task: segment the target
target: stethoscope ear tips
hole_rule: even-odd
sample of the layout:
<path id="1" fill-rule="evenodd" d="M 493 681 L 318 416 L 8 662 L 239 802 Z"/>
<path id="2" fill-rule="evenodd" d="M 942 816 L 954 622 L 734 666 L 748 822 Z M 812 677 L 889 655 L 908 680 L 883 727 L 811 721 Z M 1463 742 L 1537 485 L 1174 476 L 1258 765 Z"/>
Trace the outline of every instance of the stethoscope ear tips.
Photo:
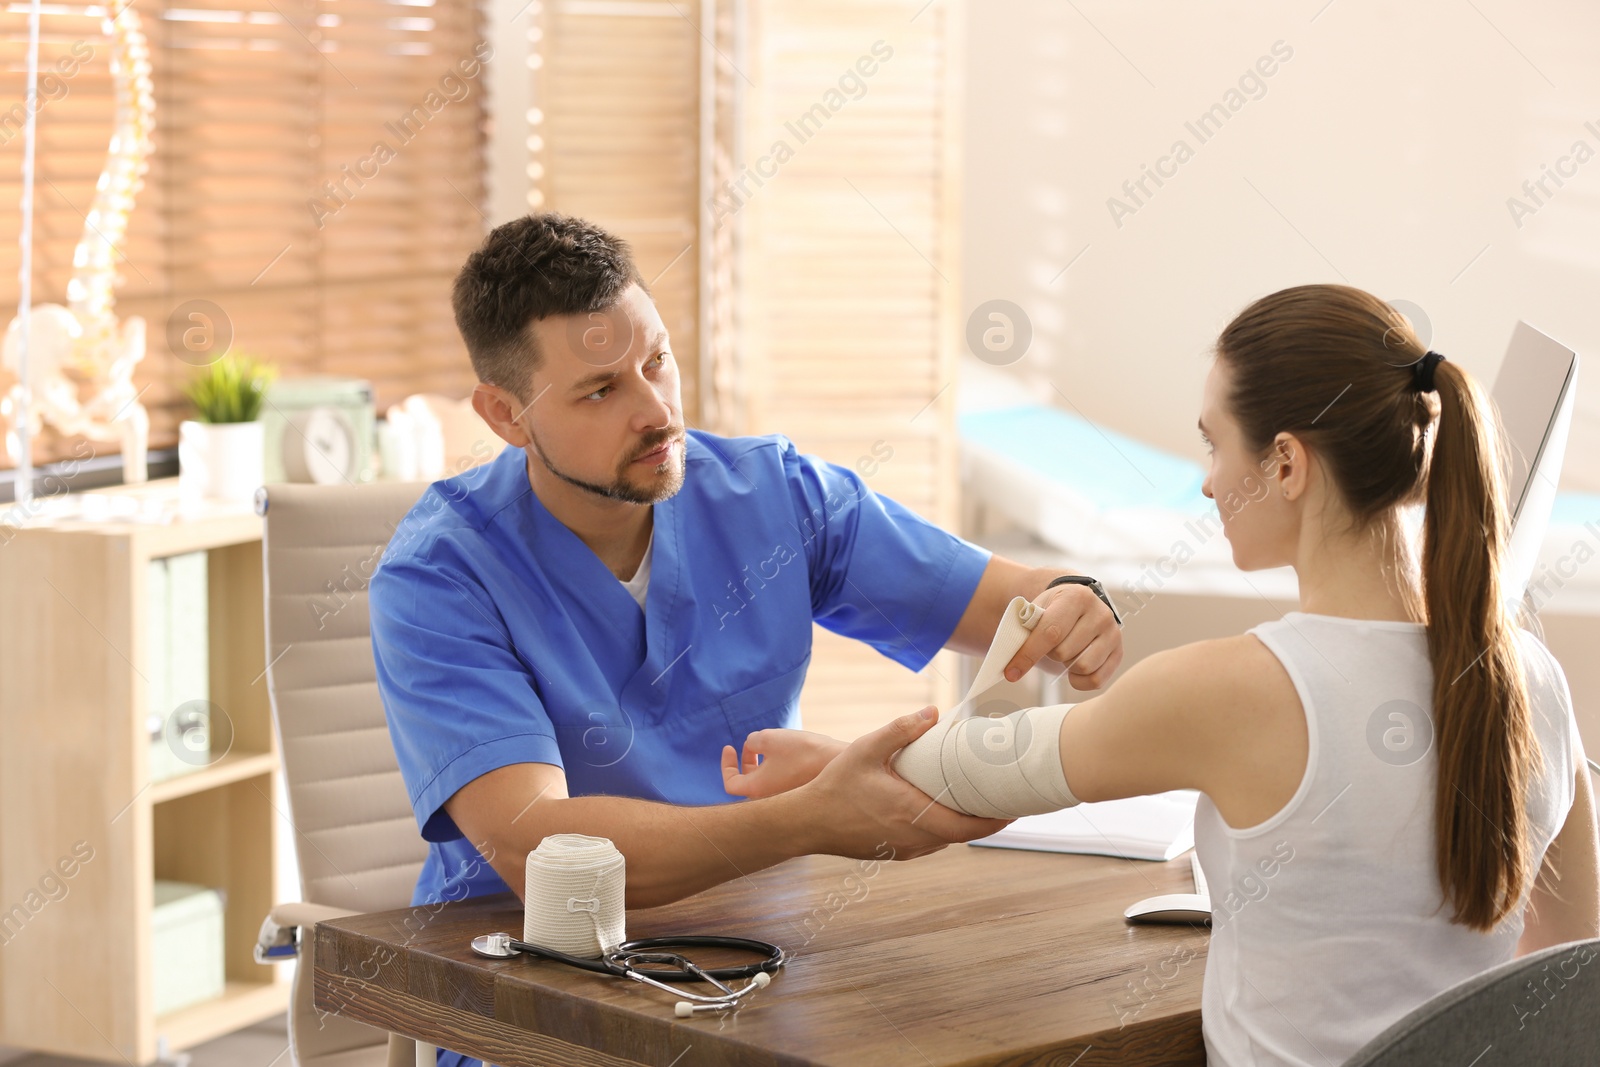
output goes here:
<path id="1" fill-rule="evenodd" d="M 772 980 L 771 974 L 761 970 L 753 976 L 746 987 L 736 993 L 709 1003 L 694 1004 L 688 1001 L 678 1001 L 674 1007 L 675 1016 L 679 1018 L 689 1018 L 703 1011 L 727 1011 L 738 1007 L 738 1000 L 753 988 L 758 990 L 767 988 Z"/>

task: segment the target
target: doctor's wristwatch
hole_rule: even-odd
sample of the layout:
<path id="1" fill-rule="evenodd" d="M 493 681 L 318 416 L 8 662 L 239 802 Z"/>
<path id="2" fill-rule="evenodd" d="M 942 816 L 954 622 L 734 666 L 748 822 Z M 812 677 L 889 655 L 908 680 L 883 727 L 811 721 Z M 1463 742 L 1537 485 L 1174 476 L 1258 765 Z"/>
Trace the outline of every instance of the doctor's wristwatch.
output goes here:
<path id="1" fill-rule="evenodd" d="M 1046 589 L 1068 584 L 1086 585 L 1111 611 L 1114 619 L 1120 628 L 1122 620 L 1101 582 L 1091 577 L 1084 575 L 1062 575 L 1049 582 Z"/>

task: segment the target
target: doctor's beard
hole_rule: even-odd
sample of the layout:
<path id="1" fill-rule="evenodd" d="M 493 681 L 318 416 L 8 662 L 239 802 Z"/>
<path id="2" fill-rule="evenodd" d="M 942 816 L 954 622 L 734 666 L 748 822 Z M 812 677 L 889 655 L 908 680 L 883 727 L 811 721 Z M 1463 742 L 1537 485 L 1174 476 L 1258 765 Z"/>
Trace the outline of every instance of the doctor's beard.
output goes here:
<path id="1" fill-rule="evenodd" d="M 550 472 L 567 483 L 605 498 L 638 505 L 649 505 L 663 501 L 675 495 L 683 485 L 686 448 L 683 424 L 650 430 L 643 436 L 639 447 L 619 465 L 610 484 L 601 484 L 581 479 L 562 470 L 552 463 L 530 428 L 528 432 L 534 453 Z M 680 446 L 672 450 L 664 462 L 650 470 L 655 477 L 652 485 L 642 486 L 632 481 L 632 466 L 638 458 L 655 450 L 668 440 L 680 441 Z"/>

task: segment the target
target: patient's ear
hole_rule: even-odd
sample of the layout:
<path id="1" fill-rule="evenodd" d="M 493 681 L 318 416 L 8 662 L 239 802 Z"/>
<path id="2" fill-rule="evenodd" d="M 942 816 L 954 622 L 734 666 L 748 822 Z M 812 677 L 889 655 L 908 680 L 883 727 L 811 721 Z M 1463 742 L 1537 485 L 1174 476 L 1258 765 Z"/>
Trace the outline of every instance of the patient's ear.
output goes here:
<path id="1" fill-rule="evenodd" d="M 1309 484 L 1309 455 L 1303 441 L 1292 433 L 1281 432 L 1275 436 L 1269 451 L 1269 460 L 1272 464 L 1278 482 L 1280 495 L 1291 501 L 1298 500 L 1305 492 Z"/>
<path id="2" fill-rule="evenodd" d="M 507 391 L 499 387 L 480 382 L 475 388 L 471 399 L 474 410 L 495 433 L 509 444 L 518 447 L 526 447 L 531 439 L 519 422 L 519 416 L 526 405 L 518 405 L 515 397 Z"/>

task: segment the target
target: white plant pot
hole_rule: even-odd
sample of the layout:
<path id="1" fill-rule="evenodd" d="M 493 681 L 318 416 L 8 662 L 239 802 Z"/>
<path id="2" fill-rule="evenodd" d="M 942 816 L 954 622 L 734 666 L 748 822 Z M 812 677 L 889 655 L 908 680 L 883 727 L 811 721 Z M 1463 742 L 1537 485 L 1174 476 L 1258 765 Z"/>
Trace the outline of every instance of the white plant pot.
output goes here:
<path id="1" fill-rule="evenodd" d="M 260 421 L 210 424 L 184 420 L 179 427 L 180 493 L 186 497 L 214 499 L 248 504 L 253 502 L 256 490 L 263 484 L 263 425 Z"/>

